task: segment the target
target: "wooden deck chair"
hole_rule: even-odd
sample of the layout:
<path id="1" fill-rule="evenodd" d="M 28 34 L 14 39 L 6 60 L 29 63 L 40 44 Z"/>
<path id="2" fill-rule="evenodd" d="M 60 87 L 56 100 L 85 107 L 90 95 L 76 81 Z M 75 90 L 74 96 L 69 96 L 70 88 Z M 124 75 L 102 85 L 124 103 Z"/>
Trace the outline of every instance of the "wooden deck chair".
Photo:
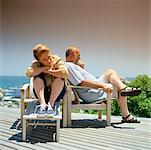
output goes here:
<path id="1" fill-rule="evenodd" d="M 34 114 L 34 111 L 38 101 L 39 100 L 35 98 L 33 94 L 33 78 L 30 79 L 30 84 L 25 84 L 21 89 L 21 125 L 23 133 L 22 134 L 22 140 L 25 141 L 26 139 L 26 133 L 27 125 L 34 125 L 51 126 L 56 126 L 56 132 L 54 138 L 55 136 L 55 141 L 59 141 L 59 137 L 60 123 L 60 114 L 52 118 L 48 117 L 41 117 L 43 118 L 36 117 L 38 116 Z M 58 110 L 60 106 L 60 103 L 56 103 L 56 106 Z M 51 120 L 55 120 L 55 123 L 48 123 Z M 36 121 L 39 120 L 43 120 L 39 122 Z M 34 123 L 33 121 L 34 119 Z M 47 121 L 48 119 L 48 122 Z"/>
<path id="2" fill-rule="evenodd" d="M 82 104 L 80 103 L 80 99 L 78 95 L 78 94 L 75 89 L 78 88 L 87 88 L 89 87 L 76 86 L 72 85 L 68 82 L 66 94 L 66 98 L 65 96 L 64 101 L 63 109 L 67 109 L 64 115 L 62 116 L 67 115 L 67 118 L 65 118 L 64 123 L 64 128 L 65 126 L 70 127 L 71 125 L 71 111 L 76 109 L 83 110 L 98 110 L 98 119 L 102 119 L 100 118 L 102 117 L 101 110 L 106 110 L 106 115 L 107 125 L 110 126 L 111 122 L 111 94 L 109 93 L 107 93 L 107 99 L 103 101 L 102 100 L 95 102 L 97 103 L 86 104 Z M 75 96 L 76 102 L 73 103 L 71 99 L 71 90 L 73 91 Z"/>

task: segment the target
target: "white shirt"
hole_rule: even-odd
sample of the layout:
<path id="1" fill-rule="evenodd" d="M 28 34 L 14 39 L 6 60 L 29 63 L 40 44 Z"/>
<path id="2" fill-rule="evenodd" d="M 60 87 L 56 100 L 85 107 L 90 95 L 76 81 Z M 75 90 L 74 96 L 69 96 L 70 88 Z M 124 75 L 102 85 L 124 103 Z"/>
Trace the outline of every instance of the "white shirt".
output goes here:
<path id="1" fill-rule="evenodd" d="M 69 72 L 69 76 L 68 79 L 73 85 L 77 85 L 81 83 L 82 81 L 86 80 L 90 80 L 94 82 L 104 83 L 103 79 L 99 78 L 98 80 L 95 76 L 92 75 L 84 69 L 77 65 L 71 62 L 66 62 L 66 66 L 67 66 Z M 80 98 L 87 103 L 91 103 L 96 101 L 102 99 L 106 98 L 106 94 L 103 90 L 93 89 L 76 89 L 76 91 L 77 91 Z"/>

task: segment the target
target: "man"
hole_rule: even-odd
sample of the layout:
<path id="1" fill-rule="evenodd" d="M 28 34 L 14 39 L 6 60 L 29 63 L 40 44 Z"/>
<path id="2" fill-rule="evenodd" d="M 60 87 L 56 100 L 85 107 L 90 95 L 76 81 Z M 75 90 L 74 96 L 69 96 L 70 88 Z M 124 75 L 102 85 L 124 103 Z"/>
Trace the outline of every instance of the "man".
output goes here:
<path id="1" fill-rule="evenodd" d="M 35 58 L 35 60 L 29 68 L 28 68 L 26 73 L 28 77 L 34 77 L 33 83 L 34 91 L 35 96 L 38 98 L 40 104 L 38 107 L 37 113 L 42 114 L 48 113 L 49 114 L 54 114 L 54 110 L 53 109 L 55 101 L 57 101 L 61 99 L 64 96 L 65 92 L 65 88 L 64 79 L 68 77 L 68 70 L 65 64 L 61 59 L 61 58 L 56 55 L 52 55 L 51 52 L 51 51 L 47 46 L 42 44 L 37 44 L 33 49 L 33 54 Z"/>
<path id="2" fill-rule="evenodd" d="M 71 61 L 66 62 L 67 68 L 68 66 L 69 75 L 68 80 L 74 85 L 78 85 L 86 87 L 91 87 L 88 89 L 76 89 L 80 98 L 85 102 L 88 103 L 92 103 L 96 101 L 107 97 L 106 92 L 112 92 L 112 89 L 114 94 L 113 96 L 117 98 L 118 98 L 118 104 L 122 112 L 122 122 L 137 123 L 139 123 L 140 122 L 131 115 L 130 114 L 127 105 L 127 100 L 126 96 L 134 96 L 140 94 L 141 90 L 139 89 L 133 89 L 129 87 L 126 86 L 120 79 L 117 73 L 113 69 L 109 69 L 101 75 L 98 79 L 92 75 L 84 69 L 74 63 L 74 58 L 72 63 Z M 71 57 L 69 52 L 68 56 L 66 55 L 67 57 Z M 68 60 L 68 58 L 65 59 Z M 72 50 L 72 52 L 71 55 L 73 52 Z M 73 58 L 77 55 L 74 56 Z"/>
<path id="3" fill-rule="evenodd" d="M 84 68 L 85 65 L 83 61 L 81 60 L 80 55 L 80 50 L 77 48 L 73 46 L 71 46 L 67 48 L 66 52 L 65 56 L 66 54 L 66 62 L 72 62 L 78 65 L 83 68 Z"/>

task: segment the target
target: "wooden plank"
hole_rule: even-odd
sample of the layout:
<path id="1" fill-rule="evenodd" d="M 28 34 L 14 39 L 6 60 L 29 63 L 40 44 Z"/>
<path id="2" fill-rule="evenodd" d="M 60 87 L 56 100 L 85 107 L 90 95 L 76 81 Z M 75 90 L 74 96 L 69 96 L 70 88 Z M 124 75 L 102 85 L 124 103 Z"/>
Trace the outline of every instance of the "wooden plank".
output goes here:
<path id="1" fill-rule="evenodd" d="M 19 143 L 16 143 L 12 141 L 8 142 L 6 141 L 8 140 L 2 139 L 1 140 L 1 141 L 3 145 L 4 147 L 4 145 L 9 148 L 12 149 L 10 148 L 15 149 L 13 148 L 18 149 L 22 149 L 23 148 L 25 150 L 29 150 L 29 148 L 32 148 L 30 146 L 26 147 L 28 146 L 24 146 Z"/>
<path id="2" fill-rule="evenodd" d="M 48 149 L 48 144 L 47 147 L 40 145 L 39 146 L 31 143 L 22 142 L 18 142 L 12 141 L 10 142 L 8 142 L 12 144 L 8 146 L 10 147 L 11 145 L 11 149 L 15 149 L 19 150 L 19 149 L 23 150 L 26 149 L 24 150 L 28 149 L 37 150 L 37 149 L 44 150 L 49 150 L 47 149 L 51 150 L 50 149 L 49 147 Z M 7 147 L 8 145 L 9 144 L 5 143 L 6 141 L 6 139 L 4 143 L 4 139 L 2 142 L 3 146 Z"/>
<path id="3" fill-rule="evenodd" d="M 121 150 L 140 149 L 149 150 L 151 146 L 150 140 L 151 134 L 150 127 L 151 123 L 149 119 L 141 118 L 141 124 L 121 124 L 104 128 L 91 128 L 93 127 L 85 128 L 64 128 L 60 129 L 60 141 L 56 143 L 57 142 L 51 142 L 49 139 L 52 134 L 55 131 L 50 129 L 40 127 L 34 128 L 28 128 L 29 134 L 27 135 L 30 142 L 28 143 L 24 142 L 20 142 L 21 140 L 21 130 L 17 130 L 13 125 L 17 120 L 19 116 L 19 109 L 3 108 L 0 107 L 0 136 L 2 140 L 0 142 L 4 150 L 9 148 L 14 149 L 43 149 L 43 150 L 52 149 L 60 150 L 65 149 L 74 149 L 81 150 L 86 149 L 91 150 L 95 149 L 114 150 Z M 79 114 L 72 114 L 74 119 L 82 118 L 86 118 L 90 117 L 91 119 L 97 117 L 97 115 L 93 115 Z M 113 122 L 120 121 L 121 117 L 116 117 L 112 116 Z M 29 143 L 32 141 L 34 144 Z"/>
<path id="4" fill-rule="evenodd" d="M 28 103 L 34 101 L 38 101 L 38 99 L 32 99 L 34 98 L 30 99 L 24 99 L 24 103 Z"/>
<path id="5" fill-rule="evenodd" d="M 119 138 L 115 138 L 115 135 L 114 138 L 110 138 L 112 134 L 113 135 L 117 133 L 115 132 L 111 132 L 107 135 L 102 132 L 99 133 L 100 130 L 96 131 L 97 133 L 92 134 L 94 133 L 92 131 L 84 130 L 80 129 L 79 133 L 80 134 L 76 135 L 76 131 L 75 130 L 69 131 L 71 132 L 66 131 L 70 136 L 74 135 L 73 138 L 76 139 L 77 137 L 77 140 L 80 139 L 80 141 L 87 142 L 85 141 L 86 139 L 88 143 L 89 139 L 91 144 L 91 139 L 93 139 L 93 143 L 96 144 L 97 142 L 102 141 L 104 145 L 106 142 L 108 146 L 109 145 L 110 145 L 114 146 L 112 145 L 119 147 L 119 145 L 123 147 L 126 147 L 127 144 L 129 148 L 130 147 L 132 148 L 136 147 L 149 148 L 150 146 L 150 144 L 146 145 L 148 143 L 140 142 L 140 141 L 136 143 L 136 137 L 135 137 L 132 139 L 127 139 L 125 135 L 119 136 L 117 137 Z M 94 130 L 90 128 L 89 128 L 89 130 Z M 133 144 L 132 142 L 133 140 Z M 96 143 L 94 143 L 95 141 Z M 117 141 L 119 142 L 116 142 Z"/>
<path id="6" fill-rule="evenodd" d="M 103 110 L 104 109 L 105 111 L 106 107 L 106 104 L 102 103 L 103 104 L 77 104 L 73 105 L 72 103 L 71 108 L 72 109 L 76 109 L 89 110 Z"/>
<path id="7" fill-rule="evenodd" d="M 6 144 L 0 142 L 0 149 L 3 150 L 18 150 L 15 148 L 7 146 L 9 145 L 4 145 Z"/>

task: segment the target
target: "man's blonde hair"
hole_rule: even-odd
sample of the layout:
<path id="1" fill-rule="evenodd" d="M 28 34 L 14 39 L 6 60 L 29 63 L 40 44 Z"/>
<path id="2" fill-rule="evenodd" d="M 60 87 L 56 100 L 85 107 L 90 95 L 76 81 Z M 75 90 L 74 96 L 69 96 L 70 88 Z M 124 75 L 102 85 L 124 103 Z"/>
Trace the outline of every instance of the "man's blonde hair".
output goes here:
<path id="1" fill-rule="evenodd" d="M 50 50 L 46 45 L 42 44 L 38 44 L 34 46 L 36 47 L 33 48 L 33 54 L 35 59 L 38 60 L 39 59 L 39 55 L 44 52 L 46 51 L 50 52 Z"/>

